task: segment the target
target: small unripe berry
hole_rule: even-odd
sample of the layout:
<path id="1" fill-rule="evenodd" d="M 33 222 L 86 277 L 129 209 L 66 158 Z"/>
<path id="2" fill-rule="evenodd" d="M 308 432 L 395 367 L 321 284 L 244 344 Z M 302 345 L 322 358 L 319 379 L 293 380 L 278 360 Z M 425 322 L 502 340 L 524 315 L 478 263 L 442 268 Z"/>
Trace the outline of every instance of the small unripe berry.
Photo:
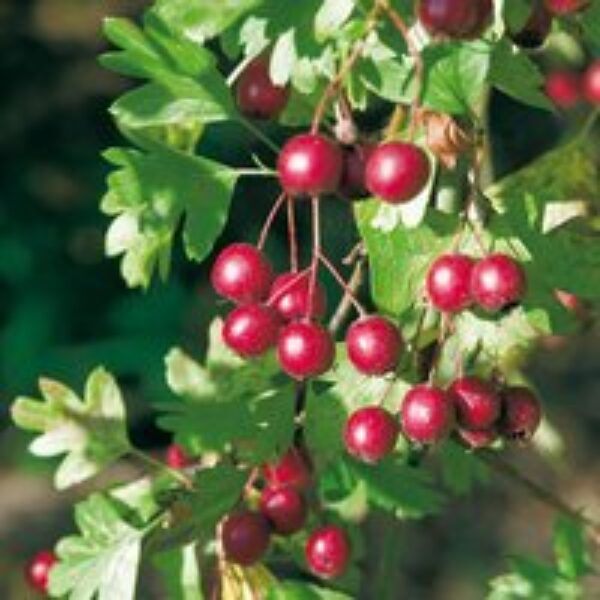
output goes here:
<path id="1" fill-rule="evenodd" d="M 275 280 L 271 289 L 268 302 L 278 313 L 283 320 L 290 321 L 305 318 L 321 318 L 326 314 L 327 298 L 323 288 L 317 280 L 312 296 L 312 315 L 308 314 L 309 306 L 310 273 L 306 271 L 301 273 L 285 273 L 278 276 Z"/>
<path id="2" fill-rule="evenodd" d="M 589 4 L 589 0 L 544 0 L 546 8 L 553 14 L 559 16 L 566 16 L 577 12 L 583 9 Z"/>
<path id="3" fill-rule="evenodd" d="M 384 407 L 372 406 L 359 409 L 352 414 L 346 424 L 344 432 L 344 440 L 347 451 L 361 461 L 368 463 L 377 463 L 391 453 L 395 446 L 398 435 L 398 425 L 396 420 Z"/>
<path id="4" fill-rule="evenodd" d="M 526 293 L 526 276 L 520 265 L 508 255 L 498 253 L 492 254 L 476 263 L 472 271 L 471 286 L 472 296 L 475 302 L 488 311 L 496 311 L 519 302 Z"/>
<path id="5" fill-rule="evenodd" d="M 294 534 L 302 529 L 306 520 L 307 512 L 307 507 L 304 499 L 296 489 L 288 486 L 288 487 L 265 488 L 261 494 L 260 507 L 261 512 L 271 524 L 277 533 L 285 536 Z"/>
<path id="6" fill-rule="evenodd" d="M 458 423 L 461 428 L 468 430 L 485 430 L 491 427 L 499 417 L 501 406 L 500 399 L 492 385 L 476 377 L 464 377 L 454 381 L 449 390 L 450 397 L 455 407 Z"/>
<path id="7" fill-rule="evenodd" d="M 221 540 L 225 556 L 228 561 L 244 566 L 251 566 L 260 560 L 268 549 L 270 540 L 270 533 L 268 524 L 265 518 L 260 514 L 248 511 L 228 515 L 223 521 L 221 527 Z"/>
<path id="8" fill-rule="evenodd" d="M 514 440 L 527 441 L 533 436 L 541 421 L 542 413 L 541 405 L 537 397 L 527 388 L 519 386 L 507 388 L 502 395 L 503 408 L 500 423 L 500 432 L 506 438 Z"/>
<path id="9" fill-rule="evenodd" d="M 546 78 L 545 87 L 546 93 L 555 105 L 560 108 L 566 110 L 571 109 L 578 105 L 581 100 L 582 93 L 581 86 L 581 82 L 579 74 L 571 71 L 557 71 L 549 74 Z"/>
<path id="10" fill-rule="evenodd" d="M 178 444 L 170 444 L 166 451 L 166 462 L 168 466 L 174 469 L 183 469 L 193 463 L 193 460 L 187 454 L 183 447 Z"/>
<path id="11" fill-rule="evenodd" d="M 350 558 L 350 543 L 345 533 L 341 528 L 334 526 L 326 526 L 318 529 L 313 532 L 307 541 L 305 550 L 307 563 L 310 570 L 317 576 L 326 579 L 330 579 L 338 577 L 342 575 L 346 569 Z"/>
<path id="12" fill-rule="evenodd" d="M 440 311 L 452 313 L 459 312 L 468 307 L 472 303 L 471 290 L 471 278 L 474 265 L 474 261 L 465 255 L 457 254 L 445 254 L 436 259 L 428 271 L 426 285 L 427 295 L 432 305 Z"/>
<path id="13" fill-rule="evenodd" d="M 420 0 L 418 7 L 418 16 L 421 23 L 430 34 L 437 36 L 443 36 L 458 39 L 466 39 L 478 37 L 484 31 L 491 19 L 493 11 L 493 5 L 491 0 Z"/>
<path id="14" fill-rule="evenodd" d="M 583 79 L 583 93 L 587 101 L 593 105 L 600 105 L 600 59 L 597 59 L 588 66 Z"/>
<path id="15" fill-rule="evenodd" d="M 452 403 L 444 391 L 433 386 L 422 384 L 414 387 L 405 395 L 401 410 L 401 422 L 403 431 L 407 438 L 413 442 L 423 444 L 433 444 L 442 440 L 449 432 L 455 421 L 454 409 Z"/>
<path id="16" fill-rule="evenodd" d="M 291 487 L 301 491 L 308 489 L 312 484 L 312 470 L 307 459 L 301 451 L 295 448 L 290 448 L 287 452 L 280 457 L 277 461 L 263 465 L 262 474 L 269 487 L 273 488 L 284 487 Z"/>
<path id="17" fill-rule="evenodd" d="M 280 324 L 279 319 L 275 312 L 269 307 L 257 304 L 249 304 L 236 307 L 225 319 L 222 332 L 223 340 L 228 347 L 242 357 L 249 358 L 261 356 L 277 344 L 278 333 Z"/>
<path id="18" fill-rule="evenodd" d="M 28 584 L 34 590 L 43 594 L 46 594 L 48 590 L 49 576 L 51 570 L 58 560 L 54 552 L 47 550 L 36 553 L 27 564 L 25 568 L 25 577 Z"/>

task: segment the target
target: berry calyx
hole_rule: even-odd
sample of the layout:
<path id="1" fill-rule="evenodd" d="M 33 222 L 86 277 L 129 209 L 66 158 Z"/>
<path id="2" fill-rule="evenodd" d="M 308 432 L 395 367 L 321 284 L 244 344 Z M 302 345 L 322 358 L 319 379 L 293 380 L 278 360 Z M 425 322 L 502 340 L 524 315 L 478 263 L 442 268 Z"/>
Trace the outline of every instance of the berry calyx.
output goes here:
<path id="1" fill-rule="evenodd" d="M 280 323 L 277 314 L 269 307 L 257 304 L 248 304 L 236 308 L 226 317 L 223 327 L 222 334 L 223 340 L 229 348 L 242 357 L 249 358 L 260 356 L 276 345 Z"/>
<path id="2" fill-rule="evenodd" d="M 387 203 L 396 204 L 407 202 L 423 190 L 429 178 L 430 170 L 429 159 L 423 150 L 413 144 L 398 142 L 383 143 L 374 150 L 368 160 L 366 170 L 366 186 L 371 193 Z"/>
<path id="3" fill-rule="evenodd" d="M 359 199 L 368 196 L 368 190 L 366 184 L 366 166 L 369 159 L 375 148 L 373 144 L 364 143 L 344 148 L 343 153 L 343 164 L 342 175 L 339 188 L 340 195 L 351 200 Z"/>
<path id="4" fill-rule="evenodd" d="M 582 91 L 581 88 L 581 82 L 579 74 L 571 71 L 558 71 L 548 74 L 545 83 L 545 91 L 547 95 L 557 107 L 567 110 L 571 109 L 578 105 L 581 100 Z"/>
<path id="5" fill-rule="evenodd" d="M 471 279 L 474 263 L 472 259 L 464 255 L 456 253 L 442 255 L 434 261 L 427 274 L 426 289 L 427 295 L 432 305 L 437 309 L 443 312 L 456 313 L 466 308 L 472 303 L 471 290 Z"/>
<path id="6" fill-rule="evenodd" d="M 276 86 L 270 78 L 268 60 L 264 57 L 258 57 L 246 66 L 239 78 L 236 87 L 236 98 L 238 107 L 242 113 L 249 117 L 261 119 L 270 119 L 275 117 L 286 107 L 289 97 L 289 86 Z"/>
<path id="7" fill-rule="evenodd" d="M 251 245 L 242 243 L 236 243 L 225 248 L 216 259 L 211 272 L 211 283 L 216 292 L 221 296 L 240 304 L 246 303 L 259 302 L 267 298 L 273 279 L 273 272 L 270 264 L 259 249 Z"/>
<path id="8" fill-rule="evenodd" d="M 260 508 L 261 512 L 271 524 L 277 533 L 284 536 L 291 535 L 302 529 L 306 520 L 307 512 L 307 507 L 304 499 L 297 490 L 292 487 L 279 487 L 275 488 L 267 487 L 262 491 L 260 502 Z"/>
<path id="9" fill-rule="evenodd" d="M 327 300 L 326 295 L 322 286 L 316 281 L 312 296 L 312 304 L 309 300 L 310 280 L 310 273 L 306 271 L 301 273 L 285 273 L 278 276 L 275 280 L 271 289 L 268 302 L 278 313 L 283 320 L 290 321 L 305 318 L 321 318 L 326 314 Z M 308 315 L 310 303 L 312 306 L 312 314 Z"/>
<path id="10" fill-rule="evenodd" d="M 363 317 L 354 322 L 347 331 L 346 344 L 349 360 L 358 371 L 367 375 L 382 375 L 395 369 L 397 365 L 403 345 L 403 341 L 399 330 L 390 320 L 377 315 Z"/>
<path id="11" fill-rule="evenodd" d="M 290 139 L 284 146 L 278 158 L 277 168 L 281 185 L 286 192 L 293 196 L 316 196 L 337 191 L 341 176 L 343 161 L 341 150 L 333 141 L 319 134 L 306 133 L 298 135 Z"/>
<path id="12" fill-rule="evenodd" d="M 418 18 L 426 30 L 431 34 L 437 36 L 443 36 L 458 39 L 465 39 L 478 37 L 485 29 L 491 20 L 493 9 L 492 0 L 420 0 L 418 7 Z"/>
<path id="13" fill-rule="evenodd" d="M 284 372 L 294 378 L 299 380 L 320 375 L 329 370 L 333 364 L 335 357 L 335 346 L 331 334 L 322 325 L 312 322 L 299 322 L 289 324 L 283 328 L 280 334 L 277 349 L 279 363 Z"/>
<path id="14" fill-rule="evenodd" d="M 413 442 L 423 444 L 433 444 L 442 440 L 453 426 L 455 417 L 452 403 L 446 393 L 441 389 L 425 384 L 420 384 L 408 391 L 404 398 L 401 409 L 401 422 L 403 431 L 407 438 Z"/>
<path id="15" fill-rule="evenodd" d="M 513 440 L 526 441 L 532 437 L 540 424 L 542 415 L 542 411 L 540 402 L 534 393 L 527 388 L 520 386 L 506 388 L 502 395 L 503 410 L 499 428 L 501 433 L 505 438 Z"/>
<path id="16" fill-rule="evenodd" d="M 474 450 L 489 447 L 498 439 L 499 434 L 496 428 L 489 428 L 491 429 L 477 431 L 458 429 L 458 435 L 467 447 Z"/>
<path id="17" fill-rule="evenodd" d="M 168 466 L 174 469 L 182 469 L 193 463 L 192 459 L 186 452 L 182 446 L 178 444 L 172 444 L 167 447 L 165 459 Z"/>
<path id="18" fill-rule="evenodd" d="M 552 16 L 545 6 L 542 0 L 534 0 L 534 4 L 529 18 L 520 31 L 511 35 L 512 40 L 519 46 L 526 49 L 535 49 L 542 45 L 550 32 L 552 24 Z"/>
<path id="19" fill-rule="evenodd" d="M 34 590 L 43 594 L 47 594 L 48 588 L 50 571 L 58 560 L 54 552 L 47 550 L 43 550 L 34 555 L 27 564 L 25 568 L 25 577 L 28 584 Z"/>
<path id="20" fill-rule="evenodd" d="M 224 553 L 227 560 L 243 566 L 250 566 L 259 561 L 268 549 L 270 540 L 270 532 L 268 522 L 261 514 L 249 511 L 244 511 L 229 515 L 223 520 L 221 528 L 221 540 Z"/>
<path id="21" fill-rule="evenodd" d="M 350 556 L 350 543 L 345 533 L 341 528 L 334 526 L 325 526 L 314 531 L 307 540 L 305 551 L 308 566 L 312 573 L 322 578 L 327 579 L 338 577 L 343 574 L 347 567 Z"/>
<path id="22" fill-rule="evenodd" d="M 291 448 L 275 462 L 265 464 L 262 470 L 263 476 L 269 487 L 273 488 L 286 487 L 291 487 L 299 491 L 307 490 L 312 484 L 312 470 L 307 459 L 301 451 L 296 448 Z"/>
<path id="23" fill-rule="evenodd" d="M 590 0 L 544 0 L 546 8 L 553 14 L 559 16 L 566 16 L 578 12 L 587 6 Z"/>
<path id="24" fill-rule="evenodd" d="M 522 299 L 526 291 L 526 276 L 520 265 L 508 255 L 499 253 L 490 255 L 476 263 L 472 271 L 471 284 L 471 293 L 475 302 L 488 311 L 496 311 L 518 302 Z"/>
<path id="25" fill-rule="evenodd" d="M 344 432 L 344 441 L 347 451 L 356 458 L 367 463 L 374 463 L 378 462 L 391 453 L 396 443 L 398 435 L 398 425 L 396 420 L 384 407 L 372 406 L 359 409 L 352 414 L 346 424 Z"/>
<path id="26" fill-rule="evenodd" d="M 466 430 L 474 430 L 479 431 L 488 429 L 495 423 L 499 416 L 501 407 L 500 399 L 492 385 L 476 377 L 464 377 L 454 381 L 448 390 L 451 400 L 454 404 L 459 426 Z"/>
<path id="27" fill-rule="evenodd" d="M 600 105 L 600 59 L 597 59 L 589 65 L 583 77 L 583 93 L 586 100 L 593 105 Z"/>

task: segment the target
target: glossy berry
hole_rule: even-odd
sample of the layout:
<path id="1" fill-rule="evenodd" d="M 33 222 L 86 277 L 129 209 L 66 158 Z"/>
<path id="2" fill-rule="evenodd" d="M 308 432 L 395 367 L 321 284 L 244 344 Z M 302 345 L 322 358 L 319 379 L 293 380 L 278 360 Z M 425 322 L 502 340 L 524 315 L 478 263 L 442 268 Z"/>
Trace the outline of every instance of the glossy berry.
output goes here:
<path id="1" fill-rule="evenodd" d="M 575 13 L 581 10 L 587 6 L 590 0 L 544 0 L 546 8 L 553 14 L 559 16 L 563 16 Z"/>
<path id="2" fill-rule="evenodd" d="M 432 35 L 463 39 L 478 37 L 484 31 L 491 19 L 493 11 L 492 0 L 420 0 L 418 7 L 418 18 L 426 30 Z"/>
<path id="3" fill-rule="evenodd" d="M 379 145 L 372 153 L 368 160 L 366 170 L 366 186 L 371 193 L 387 203 L 396 204 L 407 202 L 420 193 L 426 185 L 430 175 L 430 164 L 427 155 L 419 147 L 409 143 L 392 142 Z"/>
<path id="4" fill-rule="evenodd" d="M 531 15 L 523 27 L 520 31 L 511 35 L 514 42 L 519 46 L 526 49 L 532 49 L 537 48 L 543 44 L 551 30 L 552 22 L 552 16 L 544 5 L 543 0 L 534 0 Z"/>
<path id="5" fill-rule="evenodd" d="M 498 430 L 494 428 L 477 431 L 458 429 L 458 435 L 466 446 L 474 450 L 489 447 L 499 438 Z"/>
<path id="6" fill-rule="evenodd" d="M 267 298 L 273 279 L 273 273 L 270 263 L 257 248 L 248 244 L 236 243 L 227 247 L 219 254 L 212 268 L 211 277 L 212 286 L 219 295 L 238 303 L 246 303 L 259 302 Z"/>
<path id="7" fill-rule="evenodd" d="M 290 139 L 284 146 L 278 158 L 277 168 L 281 185 L 286 192 L 293 196 L 315 196 L 336 191 L 341 177 L 343 162 L 342 152 L 338 146 L 331 140 L 321 135 L 308 133 L 298 135 Z"/>
<path id="8" fill-rule="evenodd" d="M 32 558 L 27 564 L 25 568 L 25 577 L 28 584 L 34 590 L 43 594 L 48 593 L 49 575 L 52 568 L 57 562 L 57 556 L 51 551 L 45 550 L 37 553 Z"/>
<path id="9" fill-rule="evenodd" d="M 593 105 L 600 105 L 600 59 L 597 59 L 589 65 L 583 77 L 583 93 L 586 100 Z"/>
<path id="10" fill-rule="evenodd" d="M 573 108 L 578 105 L 581 100 L 582 91 L 581 90 L 581 82 L 579 74 L 571 71 L 557 71 L 547 75 L 545 83 L 545 91 L 547 95 L 557 107 L 567 110 Z"/>
<path id="11" fill-rule="evenodd" d="M 236 87 L 236 97 L 238 107 L 242 113 L 249 117 L 261 119 L 268 119 L 276 117 L 285 107 L 289 98 L 289 88 L 285 86 L 276 86 L 270 78 L 268 60 L 263 57 L 259 57 L 251 62 L 240 75 Z"/>
<path id="12" fill-rule="evenodd" d="M 295 448 L 290 448 L 287 452 L 280 457 L 276 462 L 264 464 L 262 471 L 263 476 L 269 487 L 273 488 L 284 487 L 291 487 L 297 490 L 302 491 L 308 489 L 312 484 L 312 470 L 306 458 L 302 452 Z"/>
<path id="13" fill-rule="evenodd" d="M 452 313 L 458 312 L 468 307 L 472 303 L 471 290 L 471 278 L 474 262 L 471 258 L 461 254 L 445 254 L 436 259 L 428 271 L 426 285 L 427 295 L 432 305 L 440 311 Z"/>
<path id="14" fill-rule="evenodd" d="M 331 335 L 322 325 L 312 322 L 298 322 L 289 324 L 282 329 L 279 338 L 277 349 L 279 362 L 282 370 L 292 377 L 299 380 L 320 375 L 329 370 L 333 364 L 335 357 L 335 345 Z"/>
<path id="15" fill-rule="evenodd" d="M 364 143 L 344 148 L 343 153 L 343 167 L 339 190 L 340 195 L 351 200 L 365 198 L 368 194 L 368 190 L 366 184 L 366 166 L 369 159 L 375 148 L 373 144 Z"/>
<path id="16" fill-rule="evenodd" d="M 346 534 L 341 528 L 334 526 L 324 526 L 314 531 L 307 540 L 305 551 L 308 566 L 312 573 L 319 577 L 326 579 L 336 578 L 342 575 L 346 569 L 350 558 L 350 543 Z"/>
<path id="17" fill-rule="evenodd" d="M 304 499 L 298 491 L 292 487 L 287 487 L 265 488 L 261 494 L 260 507 L 261 512 L 267 519 L 278 534 L 287 536 L 296 533 L 302 529 L 306 520 L 307 514 L 307 507 Z"/>
<path id="18" fill-rule="evenodd" d="M 270 532 L 267 520 L 260 514 L 248 511 L 244 511 L 227 516 L 222 523 L 221 530 L 221 540 L 225 556 L 228 561 L 244 566 L 253 565 L 261 559 L 268 549 L 270 540 Z"/>
<path id="19" fill-rule="evenodd" d="M 312 313 L 308 316 L 309 304 L 310 275 L 308 271 L 298 273 L 287 273 L 280 275 L 275 279 L 269 295 L 269 305 L 275 309 L 283 320 L 290 321 L 308 317 L 318 319 L 323 317 L 326 313 L 327 301 L 325 292 L 322 286 L 316 282 L 312 296 Z"/>
<path id="20" fill-rule="evenodd" d="M 455 408 L 458 423 L 461 428 L 468 430 L 485 430 L 490 428 L 496 421 L 500 415 L 501 404 L 500 399 L 492 385 L 476 377 L 464 377 L 454 381 L 448 391 Z"/>
<path id="21" fill-rule="evenodd" d="M 508 255 L 497 253 L 478 261 L 473 269 L 471 281 L 471 292 L 475 302 L 488 311 L 496 311 L 520 301 L 526 293 L 526 276 L 520 265 Z"/>
<path id="22" fill-rule="evenodd" d="M 391 453 L 396 444 L 398 433 L 398 425 L 396 420 L 384 407 L 372 406 L 359 409 L 352 414 L 345 425 L 344 436 L 344 441 L 347 451 L 361 461 L 368 463 L 375 463 L 381 460 Z"/>
<path id="23" fill-rule="evenodd" d="M 353 323 L 348 330 L 346 338 L 346 346 L 349 360 L 359 372 L 368 375 L 381 375 L 394 370 L 397 365 L 403 345 L 402 338 L 398 327 L 386 318 L 375 315 L 362 317 Z"/>
<path id="24" fill-rule="evenodd" d="M 405 396 L 401 409 L 401 422 L 403 431 L 407 438 L 413 442 L 423 444 L 431 444 L 441 441 L 447 434 L 453 425 L 455 419 L 453 405 L 446 393 L 440 389 L 426 384 L 414 386 Z"/>
<path id="25" fill-rule="evenodd" d="M 537 397 L 528 388 L 517 386 L 506 389 L 502 395 L 503 408 L 500 423 L 500 431 L 503 436 L 509 439 L 526 441 L 532 437 L 540 424 L 542 413 L 541 405 Z"/>
<path id="26" fill-rule="evenodd" d="M 260 356 L 265 353 L 277 343 L 278 332 L 280 323 L 277 314 L 269 307 L 257 304 L 250 304 L 237 307 L 226 317 L 223 327 L 222 334 L 223 340 L 228 347 L 242 357 L 248 358 Z"/>
<path id="27" fill-rule="evenodd" d="M 182 469 L 193 463 L 193 461 L 190 456 L 188 456 L 183 447 L 178 444 L 170 444 L 166 451 L 166 462 L 168 466 L 174 469 Z"/>

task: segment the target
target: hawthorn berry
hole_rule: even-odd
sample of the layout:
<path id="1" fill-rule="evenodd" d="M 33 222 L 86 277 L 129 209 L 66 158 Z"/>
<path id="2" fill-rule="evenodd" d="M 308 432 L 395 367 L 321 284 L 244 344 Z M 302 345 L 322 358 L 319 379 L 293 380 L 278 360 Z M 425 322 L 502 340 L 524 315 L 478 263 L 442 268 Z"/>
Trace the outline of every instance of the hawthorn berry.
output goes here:
<path id="1" fill-rule="evenodd" d="M 492 0 L 420 0 L 418 7 L 418 18 L 426 30 L 431 34 L 437 36 L 446 36 L 452 38 L 465 39 L 478 37 L 484 31 L 491 19 L 493 11 Z"/>
<path id="2" fill-rule="evenodd" d="M 542 0 L 534 0 L 532 10 L 529 18 L 521 30 L 511 35 L 512 40 L 519 46 L 526 49 L 532 49 L 537 48 L 543 44 L 551 30 L 552 22 L 552 16 L 544 4 Z"/>
<path id="3" fill-rule="evenodd" d="M 240 75 L 236 87 L 236 97 L 238 107 L 242 113 L 249 117 L 261 119 L 268 119 L 276 117 L 286 106 L 289 98 L 289 87 L 275 85 L 270 78 L 268 59 L 261 56 L 249 63 Z"/>
<path id="4" fill-rule="evenodd" d="M 34 555 L 26 565 L 25 570 L 25 577 L 28 584 L 34 590 L 43 594 L 47 594 L 48 589 L 50 569 L 59 561 L 53 551 L 47 550 L 43 550 Z"/>
<path id="5" fill-rule="evenodd" d="M 242 357 L 248 358 L 260 356 L 276 345 L 280 323 L 277 314 L 269 307 L 258 304 L 249 304 L 236 307 L 226 318 L 223 325 L 222 336 L 223 340 L 228 347 Z"/>
<path id="6" fill-rule="evenodd" d="M 336 578 L 342 575 L 346 569 L 350 558 L 350 543 L 346 534 L 341 528 L 334 526 L 324 526 L 314 531 L 307 540 L 305 551 L 308 566 L 312 573 L 319 577 L 326 579 Z"/>
<path id="7" fill-rule="evenodd" d="M 309 306 L 310 272 L 306 271 L 301 273 L 285 273 L 278 276 L 275 280 L 271 289 L 268 302 L 278 313 L 283 320 L 290 321 L 305 318 L 321 318 L 326 314 L 327 300 L 324 289 L 317 280 L 312 295 L 312 314 L 308 314 Z"/>
<path id="8" fill-rule="evenodd" d="M 166 462 L 168 466 L 174 469 L 182 469 L 188 466 L 193 462 L 190 456 L 189 457 L 182 446 L 178 444 L 170 444 L 166 451 Z"/>
<path id="9" fill-rule="evenodd" d="M 212 286 L 219 295 L 240 304 L 245 303 L 259 302 L 267 298 L 273 279 L 273 271 L 270 264 L 261 251 L 252 245 L 241 243 L 236 243 L 225 248 L 216 259 L 211 272 L 211 278 Z"/>
<path id="10" fill-rule="evenodd" d="M 275 462 L 264 464 L 262 470 L 263 476 L 269 487 L 273 488 L 284 487 L 291 487 L 299 491 L 307 490 L 312 484 L 312 470 L 307 458 L 302 451 L 296 448 L 292 447 Z"/>
<path id="11" fill-rule="evenodd" d="M 286 536 L 294 534 L 302 529 L 306 520 L 307 514 L 307 508 L 305 500 L 299 492 L 293 487 L 288 486 L 286 487 L 268 487 L 263 490 L 260 501 L 260 508 L 261 512 L 267 519 L 278 534 Z"/>
<path id="12" fill-rule="evenodd" d="M 541 421 L 542 413 L 540 401 L 532 391 L 525 387 L 519 386 L 506 388 L 502 394 L 502 414 L 499 426 L 501 434 L 508 439 L 526 441 L 532 437 L 537 429 Z"/>
<path id="13" fill-rule="evenodd" d="M 346 338 L 346 344 L 349 360 L 359 372 L 368 375 L 382 375 L 395 369 L 403 346 L 402 336 L 397 326 L 382 316 L 374 315 L 360 318 L 353 323 L 348 330 Z"/>
<path id="14" fill-rule="evenodd" d="M 546 8 L 553 14 L 559 16 L 566 16 L 578 12 L 587 6 L 590 0 L 544 0 Z"/>
<path id="15" fill-rule="evenodd" d="M 299 380 L 320 375 L 329 370 L 333 364 L 335 357 L 335 345 L 331 335 L 326 328 L 316 322 L 303 321 L 289 324 L 281 330 L 277 347 L 279 363 L 284 372 L 294 378 Z"/>
<path id="16" fill-rule="evenodd" d="M 270 541 L 270 532 L 268 523 L 264 516 L 258 513 L 249 511 L 244 511 L 228 515 L 221 524 L 221 540 L 224 553 L 227 560 L 243 566 L 250 566 L 259 561 L 268 549 Z"/>
<path id="17" fill-rule="evenodd" d="M 589 65 L 583 77 L 583 93 L 586 100 L 593 105 L 600 105 L 600 59 L 597 59 Z"/>
<path id="18" fill-rule="evenodd" d="M 401 422 L 403 431 L 407 438 L 413 442 L 423 444 L 432 444 L 441 441 L 447 434 L 453 425 L 455 418 L 453 405 L 448 396 L 444 391 L 436 387 L 425 384 L 420 384 L 410 389 L 405 396 L 401 408 Z"/>
<path id="19" fill-rule="evenodd" d="M 347 421 L 344 431 L 344 441 L 347 451 L 361 461 L 368 463 L 374 463 L 378 462 L 390 454 L 395 446 L 398 435 L 398 425 L 396 419 L 384 408 L 376 406 L 371 406 L 356 410 Z"/>
<path id="20" fill-rule="evenodd" d="M 343 153 L 343 167 L 339 190 L 340 195 L 351 200 L 363 198 L 368 195 L 368 190 L 366 184 L 366 166 L 369 159 L 375 148 L 374 144 L 364 143 L 360 143 L 353 146 L 344 148 Z"/>
<path id="21" fill-rule="evenodd" d="M 459 312 L 469 306 L 472 302 L 471 291 L 471 279 L 474 263 L 472 259 L 464 255 L 456 253 L 442 255 L 434 261 L 427 274 L 426 287 L 427 295 L 432 305 L 440 311 L 452 313 Z"/>
<path id="22" fill-rule="evenodd" d="M 545 91 L 547 95 L 557 107 L 567 110 L 573 108 L 578 105 L 581 100 L 582 91 L 581 90 L 581 82 L 579 74 L 571 71 L 558 71 L 548 74 L 545 83 Z"/>
<path id="23" fill-rule="evenodd" d="M 371 193 L 387 203 L 396 204 L 407 202 L 413 198 L 424 189 L 429 178 L 430 170 L 429 160 L 425 152 L 414 144 L 398 142 L 388 142 L 380 145 L 373 150 L 367 162 L 365 178 L 367 187 Z"/>
<path id="24" fill-rule="evenodd" d="M 498 438 L 499 434 L 497 428 L 492 428 L 478 431 L 461 429 L 458 429 L 458 434 L 462 441 L 470 448 L 474 450 L 491 446 Z"/>
<path id="25" fill-rule="evenodd" d="M 458 424 L 464 430 L 477 431 L 489 429 L 496 421 L 500 414 L 501 405 L 499 397 L 492 385 L 476 377 L 463 377 L 454 381 L 448 391 L 455 408 Z"/>
<path id="26" fill-rule="evenodd" d="M 333 141 L 319 134 L 306 133 L 295 136 L 286 142 L 278 157 L 277 168 L 281 185 L 286 192 L 293 196 L 316 196 L 337 191 L 341 176 L 343 164 L 342 150 Z"/>
<path id="27" fill-rule="evenodd" d="M 472 271 L 471 284 L 471 293 L 475 302 L 483 308 L 489 311 L 496 311 L 520 301 L 526 293 L 526 276 L 520 265 L 508 255 L 498 253 L 492 254 L 477 262 Z"/>

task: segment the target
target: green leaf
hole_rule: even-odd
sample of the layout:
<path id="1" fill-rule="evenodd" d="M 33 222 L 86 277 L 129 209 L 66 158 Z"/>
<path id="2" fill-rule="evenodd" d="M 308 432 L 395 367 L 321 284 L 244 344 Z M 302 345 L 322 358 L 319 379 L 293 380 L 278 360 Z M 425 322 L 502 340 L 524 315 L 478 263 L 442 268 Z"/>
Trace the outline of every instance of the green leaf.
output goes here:
<path id="1" fill-rule="evenodd" d="M 508 0 L 503 3 L 502 9 L 503 17 L 507 27 L 510 32 L 520 32 L 526 24 L 532 12 L 532 3 L 528 0 Z"/>
<path id="2" fill-rule="evenodd" d="M 270 589 L 268 594 L 265 600 L 350 600 L 352 597 L 343 593 L 310 584 L 290 581 L 279 582 Z"/>
<path id="3" fill-rule="evenodd" d="M 336 36 L 341 28 L 351 16 L 355 6 L 355 0 L 324 0 L 315 17 L 315 34 L 318 40 L 323 40 Z"/>
<path id="4" fill-rule="evenodd" d="M 191 543 L 180 548 L 155 554 L 152 560 L 153 564 L 159 571 L 166 595 L 171 600 L 203 600 L 201 581 L 201 575 L 198 563 L 197 552 L 197 544 Z"/>
<path id="5" fill-rule="evenodd" d="M 57 488 L 62 489 L 81 482 L 95 475 L 126 453 L 130 447 L 126 432 L 125 409 L 120 391 L 111 375 L 101 367 L 91 373 L 87 380 L 83 401 L 72 390 L 53 380 L 41 379 L 39 385 L 43 401 L 22 397 L 16 399 L 11 409 L 13 421 L 21 428 L 41 433 L 31 444 L 30 449 L 35 456 L 46 456 L 67 455 L 58 468 L 54 480 Z"/>
<path id="6" fill-rule="evenodd" d="M 94 494 L 75 507 L 75 520 L 81 535 L 62 539 L 57 546 L 58 562 L 52 570 L 50 577 L 50 591 L 53 596 L 64 596 L 72 600 L 90 600 L 96 596 L 99 600 L 133 600 L 135 596 L 136 581 L 141 550 L 141 544 L 145 531 L 133 528 L 121 518 L 118 512 L 106 498 L 99 494 Z"/>
<path id="7" fill-rule="evenodd" d="M 453 441 L 448 441 L 440 450 L 442 469 L 442 476 L 445 484 L 450 490 L 456 494 L 463 494 L 470 493 L 478 483 L 487 483 L 489 479 L 489 473 L 485 464 L 481 462 L 477 456 L 472 453 L 468 452 L 463 448 Z"/>
<path id="8" fill-rule="evenodd" d="M 592 572 L 592 566 L 586 546 L 583 529 L 581 525 L 571 519 L 564 517 L 559 517 L 555 524 L 553 538 L 555 556 L 559 572 L 565 577 L 575 580 Z"/>
<path id="9" fill-rule="evenodd" d="M 580 15 L 580 21 L 584 34 L 586 43 L 593 49 L 596 56 L 600 53 L 600 3 L 596 2 L 590 2 L 586 10 Z"/>

